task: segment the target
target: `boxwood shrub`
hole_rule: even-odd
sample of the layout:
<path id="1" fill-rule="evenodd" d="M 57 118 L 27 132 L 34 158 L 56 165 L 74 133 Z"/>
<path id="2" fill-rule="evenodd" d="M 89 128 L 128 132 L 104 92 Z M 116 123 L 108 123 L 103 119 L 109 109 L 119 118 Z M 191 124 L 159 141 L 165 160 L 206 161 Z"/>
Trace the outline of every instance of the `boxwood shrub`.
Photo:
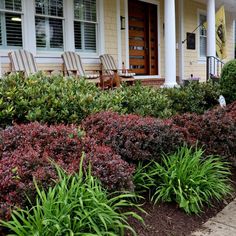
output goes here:
<path id="1" fill-rule="evenodd" d="M 11 125 L 13 122 L 22 123 L 36 121 L 46 122 L 50 124 L 53 123 L 78 123 L 93 110 L 94 104 L 94 100 L 100 90 L 94 85 L 82 79 L 80 80 L 68 77 L 64 79 L 61 75 L 53 76 L 46 76 L 40 73 L 39 73 L 26 78 L 28 79 L 23 78 L 18 74 L 14 74 L 1 79 L 0 82 L 0 125 L 3 127 L 7 125 Z"/>
<path id="2" fill-rule="evenodd" d="M 172 104 L 170 106 L 173 114 L 174 113 L 182 114 L 187 112 L 192 113 L 202 114 L 202 113 L 218 104 L 218 100 L 220 93 L 220 88 L 219 84 L 214 84 L 214 83 L 210 81 L 206 83 L 201 83 L 191 82 L 186 86 L 178 88 L 172 88 L 164 89 L 163 93 L 165 93 Z"/>
<path id="3" fill-rule="evenodd" d="M 226 102 L 229 103 L 230 103 L 236 100 L 236 60 L 232 60 L 225 64 L 222 70 L 220 81 L 220 84 L 223 96 L 226 98 Z"/>

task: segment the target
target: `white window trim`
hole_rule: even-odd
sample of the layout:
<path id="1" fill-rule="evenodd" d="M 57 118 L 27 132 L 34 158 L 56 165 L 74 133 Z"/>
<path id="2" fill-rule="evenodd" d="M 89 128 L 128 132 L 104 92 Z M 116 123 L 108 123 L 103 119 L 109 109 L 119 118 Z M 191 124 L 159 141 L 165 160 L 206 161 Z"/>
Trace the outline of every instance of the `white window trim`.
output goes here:
<path id="1" fill-rule="evenodd" d="M 197 35 L 197 45 L 198 59 L 198 63 L 201 64 L 206 64 L 206 57 L 201 57 L 200 54 L 200 37 L 199 30 L 198 28 Z M 207 11 L 202 9 L 197 9 L 197 26 L 199 26 L 200 20 L 200 15 L 204 15 L 207 16 Z"/>

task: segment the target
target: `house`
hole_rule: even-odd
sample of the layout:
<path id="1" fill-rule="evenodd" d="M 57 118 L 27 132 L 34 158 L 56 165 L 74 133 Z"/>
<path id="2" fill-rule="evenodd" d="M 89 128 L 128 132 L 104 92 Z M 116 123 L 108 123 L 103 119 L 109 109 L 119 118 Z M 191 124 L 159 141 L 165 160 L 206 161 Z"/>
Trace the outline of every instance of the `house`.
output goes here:
<path id="1" fill-rule="evenodd" d="M 227 56 L 224 61 L 234 58 L 235 36 L 236 0 L 105 0 L 0 0 L 0 73 L 3 74 L 10 69 L 8 52 L 19 48 L 23 48 L 33 53 L 40 69 L 49 69 L 61 70 L 62 66 L 61 55 L 63 51 L 75 51 L 79 53 L 87 69 L 100 67 L 99 55 L 105 53 L 112 54 L 121 69 L 123 61 L 127 68 L 131 68 L 137 75 L 138 79 L 165 79 L 165 86 L 176 86 L 176 80 L 189 78 L 191 74 L 204 80 L 206 79 L 206 56 L 216 57 L 215 15 L 220 6 L 224 5 L 225 9 L 227 38 L 226 45 Z M 207 31 L 202 24 L 207 21 Z"/>

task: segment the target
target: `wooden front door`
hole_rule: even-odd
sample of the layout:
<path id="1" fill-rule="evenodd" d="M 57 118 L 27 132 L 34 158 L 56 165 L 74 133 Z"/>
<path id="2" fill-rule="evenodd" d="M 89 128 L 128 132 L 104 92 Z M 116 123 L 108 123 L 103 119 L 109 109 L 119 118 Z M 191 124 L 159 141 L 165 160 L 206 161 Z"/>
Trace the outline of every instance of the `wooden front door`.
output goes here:
<path id="1" fill-rule="evenodd" d="M 157 6 L 155 5 L 135 0 L 129 0 L 129 46 L 129 52 L 130 68 L 138 75 L 158 75 L 158 53 L 157 46 L 158 48 L 157 25 Z"/>

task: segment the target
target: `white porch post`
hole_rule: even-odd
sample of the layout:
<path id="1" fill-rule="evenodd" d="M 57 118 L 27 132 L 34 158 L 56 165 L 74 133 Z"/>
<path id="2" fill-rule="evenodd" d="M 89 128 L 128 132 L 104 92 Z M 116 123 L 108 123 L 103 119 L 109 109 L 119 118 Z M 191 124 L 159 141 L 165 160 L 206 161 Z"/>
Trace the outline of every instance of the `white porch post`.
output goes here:
<path id="1" fill-rule="evenodd" d="M 165 82 L 164 86 L 167 87 L 173 87 L 177 85 L 176 80 L 176 32 L 175 11 L 175 0 L 165 0 L 165 18 L 164 16 L 165 22 L 165 33 L 164 31 L 165 37 Z"/>
<path id="2" fill-rule="evenodd" d="M 117 12 L 116 11 L 117 17 L 117 47 L 118 61 L 117 59 L 118 68 L 121 68 L 122 66 L 122 45 L 121 40 L 122 42 L 121 35 L 121 24 L 120 20 L 121 12 L 120 13 L 121 9 L 120 9 L 121 7 L 120 0 L 116 0 L 116 4 Z"/>
<path id="3" fill-rule="evenodd" d="M 216 56 L 216 41 L 215 24 L 215 0 L 208 0 L 207 3 L 207 39 L 207 56 Z"/>

